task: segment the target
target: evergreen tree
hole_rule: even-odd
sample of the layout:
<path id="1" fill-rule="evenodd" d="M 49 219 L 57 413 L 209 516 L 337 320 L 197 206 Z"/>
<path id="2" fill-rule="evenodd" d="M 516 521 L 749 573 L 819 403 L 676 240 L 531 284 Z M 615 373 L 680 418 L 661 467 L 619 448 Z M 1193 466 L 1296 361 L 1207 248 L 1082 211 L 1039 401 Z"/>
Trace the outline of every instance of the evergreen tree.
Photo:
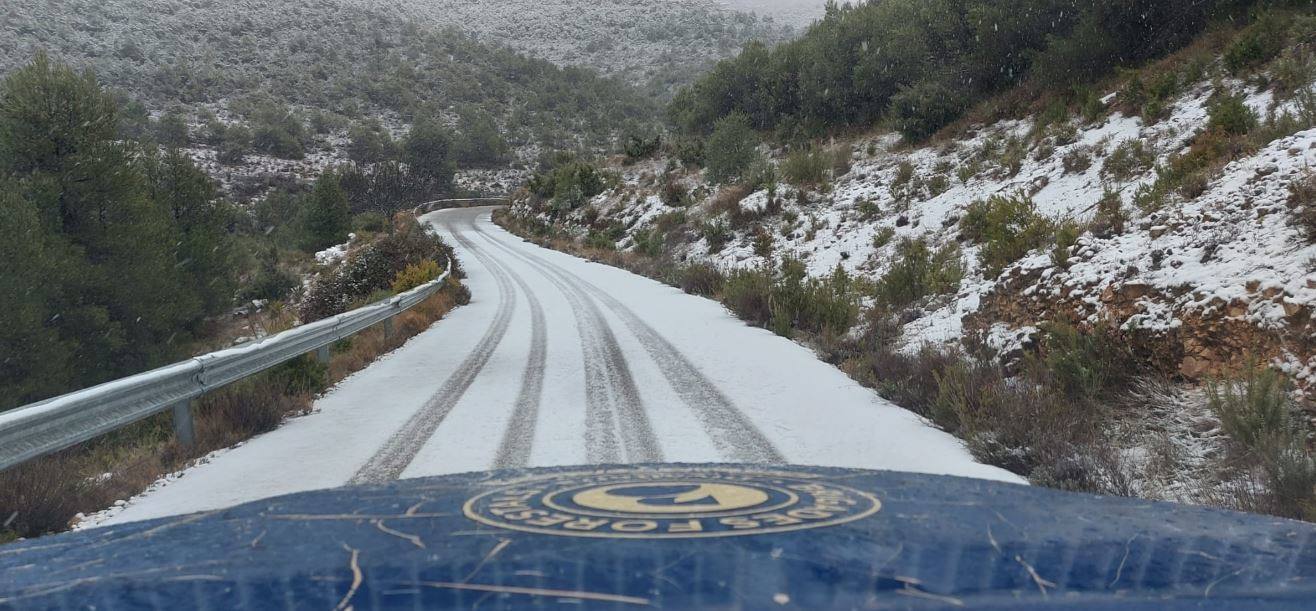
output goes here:
<path id="1" fill-rule="evenodd" d="M 404 143 L 403 150 L 403 161 L 407 166 L 414 182 L 414 196 L 419 199 L 427 199 L 452 193 L 455 170 L 453 151 L 453 137 L 449 130 L 430 119 L 421 119 L 414 124 Z"/>
<path id="2" fill-rule="evenodd" d="M 453 193 L 453 177 L 457 172 L 453 152 L 453 132 L 432 120 L 423 119 L 415 122 L 403 145 L 403 162 L 407 164 L 407 169 L 412 181 L 412 197 L 418 199 L 432 199 Z"/>
<path id="3" fill-rule="evenodd" d="M 189 131 L 184 117 L 176 111 L 170 111 L 161 116 L 155 126 L 155 140 L 163 146 L 173 148 L 185 147 L 189 142 Z"/>
<path id="4" fill-rule="evenodd" d="M 24 262 L 0 267 L 0 343 L 5 355 L 22 354 L 22 362 L 0 364 L 0 407 L 9 407 L 159 365 L 178 356 L 181 345 L 204 317 L 226 303 L 232 284 L 224 222 L 217 219 L 213 194 L 190 161 L 177 152 L 160 163 L 134 143 L 122 141 L 116 101 L 88 74 L 78 74 L 39 55 L 31 64 L 8 75 L 0 90 L 0 232 L 25 238 L 4 246 L 3 260 Z"/>
<path id="5" fill-rule="evenodd" d="M 175 148 L 160 154 L 145 157 L 145 161 L 150 181 L 148 186 L 153 201 L 167 210 L 178 233 L 176 264 L 193 294 L 201 301 L 203 312 L 215 312 L 231 306 L 236 288 L 236 278 L 232 271 L 236 265 L 236 249 L 229 228 L 236 222 L 231 206 L 219 199 L 214 182 L 183 153 Z"/>
<path id="6" fill-rule="evenodd" d="M 500 165 L 509 158 L 509 148 L 492 117 L 488 113 L 476 110 L 472 110 L 462 114 L 460 126 L 460 136 L 457 142 L 455 156 L 462 164 L 478 167 L 488 167 Z"/>
<path id="7" fill-rule="evenodd" d="M 756 159 L 758 138 L 745 115 L 737 113 L 718 120 L 715 127 L 706 144 L 705 151 L 709 181 L 716 183 L 724 183 L 740 178 L 742 174 Z"/>
<path id="8" fill-rule="evenodd" d="M 392 138 L 377 121 L 354 124 L 349 131 L 349 143 L 347 149 L 348 158 L 359 164 L 370 164 L 382 162 L 394 157 L 396 152 L 396 146 Z"/>
<path id="9" fill-rule="evenodd" d="M 337 176 L 332 171 L 323 173 L 317 181 L 312 191 L 304 201 L 303 232 L 306 249 L 317 251 L 342 243 L 346 238 L 350 228 L 350 214 L 347 197 L 340 184 Z"/>
<path id="10" fill-rule="evenodd" d="M 35 207 L 14 192 L 11 185 L 0 183 L 0 231 L 7 238 L 0 241 L 0 261 L 6 262 L 0 276 L 0 411 L 59 394 L 72 385 L 77 342 L 60 336 L 60 320 L 56 316 L 65 300 L 64 287 L 77 268 L 73 253 L 44 226 Z"/>

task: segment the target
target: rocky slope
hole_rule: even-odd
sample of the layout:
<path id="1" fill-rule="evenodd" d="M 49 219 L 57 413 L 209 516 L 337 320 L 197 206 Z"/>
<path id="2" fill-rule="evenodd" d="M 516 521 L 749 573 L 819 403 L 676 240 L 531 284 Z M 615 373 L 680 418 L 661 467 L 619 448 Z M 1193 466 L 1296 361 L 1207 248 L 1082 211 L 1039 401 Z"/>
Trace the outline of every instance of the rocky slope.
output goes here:
<path id="1" fill-rule="evenodd" d="M 1155 122 L 1122 113 L 1116 91 L 1103 98 L 1107 108 L 1095 122 L 1075 117 L 1047 126 L 1034 117 L 968 127 L 961 136 L 919 147 L 904 146 L 893 135 L 870 135 L 835 147 L 853 153 L 824 189 L 780 186 L 750 193 L 728 209 L 728 189 L 708 185 L 701 174 L 663 160 L 616 168 L 621 184 L 560 220 L 525 197 L 518 211 L 582 235 L 613 222 L 624 229 L 618 248 L 631 249 L 671 207 L 664 203 L 663 190 L 672 181 L 692 192 L 694 203 L 683 211 L 693 229 L 666 243 L 676 261 L 707 261 L 723 269 L 768 265 L 785 256 L 802 259 L 816 278 L 839 268 L 876 282 L 896 263 L 902 239 L 923 239 L 934 250 L 956 246 L 964 278 L 952 293 L 924 298 L 903 311 L 902 343 L 911 351 L 927 344 L 957 346 L 966 341 L 989 344 L 1008 357 L 1017 356 L 1035 340 L 1039 324 L 1059 319 L 1120 330 L 1167 373 L 1195 381 L 1236 369 L 1249 357 L 1271 361 L 1304 387 L 1316 381 L 1316 344 L 1311 316 L 1316 302 L 1316 248 L 1299 227 L 1300 217 L 1312 204 L 1302 199 L 1316 156 L 1316 129 L 1302 129 L 1274 140 L 1212 173 L 1191 197 L 1176 192 L 1152 201 L 1160 169 L 1189 152 L 1208 122 L 1208 107 L 1217 91 L 1250 91 L 1243 102 L 1260 117 L 1308 112 L 1292 100 L 1282 101 L 1241 81 L 1195 82 L 1171 103 L 1164 119 Z M 984 245 L 967 238 L 963 221 L 972 206 L 995 195 L 1030 201 L 1036 218 L 1051 219 L 1050 231 L 1071 222 L 1081 233 L 1072 244 L 1045 243 L 993 274 L 980 258 Z M 713 244 L 697 227 L 723 225 L 731 233 L 725 245 Z M 1109 198 L 1116 198 L 1120 228 L 1092 229 L 1111 208 Z M 766 151 L 778 166 L 785 163 L 782 151 Z"/>

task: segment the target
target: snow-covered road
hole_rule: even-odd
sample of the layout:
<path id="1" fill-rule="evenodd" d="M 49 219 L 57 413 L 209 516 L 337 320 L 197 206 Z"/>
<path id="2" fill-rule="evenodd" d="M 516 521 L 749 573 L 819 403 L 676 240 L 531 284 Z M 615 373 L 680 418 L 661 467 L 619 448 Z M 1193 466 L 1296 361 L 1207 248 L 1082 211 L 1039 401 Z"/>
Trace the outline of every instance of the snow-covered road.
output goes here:
<path id="1" fill-rule="evenodd" d="M 719 304 L 620 270 L 530 245 L 492 224 L 488 208 L 439 211 L 426 217 L 458 251 L 473 301 L 365 370 L 345 380 L 316 402 L 316 411 L 172 477 L 98 521 L 111 524 L 212 509 L 288 493 L 360 483 L 507 467 L 650 462 L 745 462 L 869 468 L 1021 481 L 1003 470 L 975 463 L 959 441 L 866 390 L 798 344 L 737 321 Z"/>

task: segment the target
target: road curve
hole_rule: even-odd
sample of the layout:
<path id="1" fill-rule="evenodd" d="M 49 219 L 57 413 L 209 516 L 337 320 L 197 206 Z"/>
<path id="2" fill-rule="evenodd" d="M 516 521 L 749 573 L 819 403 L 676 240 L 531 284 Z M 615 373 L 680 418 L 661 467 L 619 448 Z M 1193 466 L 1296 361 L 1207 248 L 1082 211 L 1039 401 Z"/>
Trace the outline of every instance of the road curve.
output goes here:
<path id="1" fill-rule="evenodd" d="M 533 246 L 493 225 L 488 208 L 444 210 L 423 217 L 454 247 L 467 273 L 473 301 L 317 399 L 315 411 L 162 481 L 127 504 L 94 517 L 88 524 L 112 524 L 220 508 L 277 495 L 356 483 L 381 483 L 394 479 L 512 467 L 651 462 L 726 462 L 850 467 L 956 475 L 1019 482 L 1015 475 L 974 462 L 960 442 L 863 388 L 798 344 L 743 324 L 716 303 L 620 270 Z"/>

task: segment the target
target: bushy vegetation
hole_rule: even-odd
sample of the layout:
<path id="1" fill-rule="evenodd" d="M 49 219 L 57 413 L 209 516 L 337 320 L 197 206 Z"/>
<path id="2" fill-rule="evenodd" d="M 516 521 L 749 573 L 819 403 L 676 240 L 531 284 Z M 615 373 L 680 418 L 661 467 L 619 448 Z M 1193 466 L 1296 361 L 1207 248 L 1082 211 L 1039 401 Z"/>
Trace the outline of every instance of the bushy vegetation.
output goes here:
<path id="1" fill-rule="evenodd" d="M 893 261 L 887 272 L 880 278 L 876 286 L 877 297 L 886 306 L 894 308 L 906 307 L 929 296 L 947 294 L 958 290 L 964 273 L 964 268 L 959 247 L 952 243 L 933 251 L 923 239 L 904 239 L 897 246 Z"/>
<path id="2" fill-rule="evenodd" d="M 1011 196 L 994 196 L 986 200 L 975 202 L 969 206 L 960 224 L 964 236 L 982 246 L 979 257 L 986 274 L 990 276 L 998 275 L 1008 266 L 1019 260 L 1030 251 L 1046 244 L 1053 235 L 1054 222 L 1038 214 L 1033 200 L 1021 194 Z"/>
<path id="3" fill-rule="evenodd" d="M 454 284 L 395 319 L 391 334 L 378 327 L 366 330 L 335 348 L 328 366 L 304 356 L 202 397 L 195 406 L 196 445 L 189 449 L 174 443 L 169 414 L 161 414 L 69 450 L 29 462 L 0 473 L 0 512 L 8 517 L 0 526 L 0 542 L 17 537 L 31 538 L 67 530 L 78 513 L 88 514 L 108 508 L 114 501 L 138 494 L 164 474 L 183 468 L 189 461 L 271 430 L 286 418 L 309 411 L 315 394 L 362 368 L 379 356 L 398 347 L 470 297 Z"/>
<path id="4" fill-rule="evenodd" d="M 734 181 L 740 178 L 753 163 L 758 155 L 757 151 L 758 137 L 751 128 L 747 117 L 740 114 L 732 114 L 718 120 L 704 148 L 704 154 L 707 171 L 707 179 L 714 184 Z"/>
<path id="5" fill-rule="evenodd" d="M 579 160 L 569 155 L 560 155 L 546 163 L 544 169 L 532 176 L 527 186 L 530 192 L 542 200 L 549 202 L 551 209 L 558 213 L 568 212 L 584 205 L 590 199 L 604 191 L 606 186 L 605 175 L 591 163 Z"/>
<path id="6" fill-rule="evenodd" d="M 867 126 L 887 117 L 911 141 L 925 138 L 959 117 L 971 105 L 1009 87 L 1026 82 L 1057 91 L 1069 91 L 1119 67 L 1132 66 L 1164 54 L 1188 42 L 1214 19 L 1237 18 L 1254 2 L 1235 0 L 1125 0 L 1077 5 L 1068 0 L 1033 0 L 1005 3 L 983 0 L 889 0 L 881 2 L 829 5 L 826 16 L 798 40 L 773 48 L 749 44 L 737 58 L 723 61 L 695 85 L 681 91 L 668 110 L 672 120 L 688 132 L 709 133 L 720 118 L 742 112 L 755 130 L 776 131 L 785 138 L 847 126 Z"/>
<path id="7" fill-rule="evenodd" d="M 337 179 L 344 191 L 353 212 L 375 212 L 390 216 L 397 211 L 410 208 L 414 204 L 453 195 L 454 190 L 453 181 L 459 156 L 455 148 L 458 137 L 437 121 L 426 117 L 420 117 L 415 120 L 409 133 L 396 145 L 383 148 L 379 153 L 387 155 L 370 163 L 356 163 L 335 169 Z"/>
<path id="8" fill-rule="evenodd" d="M 437 279 L 443 271 L 438 262 L 432 259 L 426 259 L 419 262 L 410 264 L 395 275 L 391 287 L 394 294 L 400 294 L 411 290 Z"/>
<path id="9" fill-rule="evenodd" d="M 1141 139 L 1133 138 L 1120 143 L 1110 154 L 1106 159 L 1102 169 L 1103 176 L 1119 182 L 1128 181 L 1140 175 L 1153 167 L 1156 160 L 1154 151 L 1147 147 Z"/>
<path id="10" fill-rule="evenodd" d="M 796 259 L 783 259 L 778 265 L 735 270 L 727 274 L 721 288 L 717 293 L 732 311 L 746 321 L 763 326 L 781 335 L 789 337 L 797 330 L 823 335 L 836 336 L 843 334 L 853 325 L 858 314 L 858 295 L 854 289 L 853 279 L 839 267 L 832 275 L 821 279 L 808 277 L 804 264 Z"/>
<path id="11" fill-rule="evenodd" d="M 217 198 L 213 183 L 182 154 L 162 152 L 120 139 L 118 103 L 88 74 L 81 75 L 42 56 L 0 83 L 0 228 L 7 237 L 0 246 L 5 264 L 0 271 L 0 353 L 24 357 L 0 359 L 0 410 L 162 364 L 178 354 L 206 317 L 231 305 L 236 287 L 235 244 L 228 230 L 236 212 Z"/>
<path id="12" fill-rule="evenodd" d="M 1210 407 L 1220 420 L 1222 427 L 1234 444 L 1244 469 L 1254 469 L 1260 472 L 1265 493 L 1257 500 L 1260 506 L 1243 508 L 1299 519 L 1316 520 L 1316 464 L 1307 448 L 1308 428 L 1305 417 L 1296 412 L 1288 386 L 1279 372 L 1252 362 L 1238 379 L 1219 380 L 1207 385 Z"/>
<path id="13" fill-rule="evenodd" d="M 800 187 L 819 186 L 831 179 L 849 172 L 852 151 L 848 145 L 829 148 L 816 147 L 800 148 L 790 153 L 782 164 L 781 169 L 782 177 L 791 184 Z"/>
<path id="14" fill-rule="evenodd" d="M 78 67 L 95 69 L 154 109 L 222 102 L 243 115 L 250 127 L 253 150 L 295 159 L 307 152 L 309 109 L 355 121 L 387 113 L 403 118 L 433 116 L 438 110 L 478 108 L 484 113 L 466 113 L 458 127 L 464 138 L 458 153 L 475 166 L 505 158 L 501 140 L 556 146 L 577 136 L 594 145 L 607 144 L 616 132 L 632 122 L 651 122 L 658 109 L 654 98 L 616 79 L 605 78 L 586 68 L 563 68 L 540 59 L 532 59 L 504 46 L 481 43 L 474 34 L 409 18 L 389 6 L 303 0 L 238 6 L 227 3 L 183 3 L 163 9 L 153 3 L 125 0 L 90 3 L 48 3 L 18 0 L 7 14 L 7 44 L 0 46 L 0 73 L 26 62 L 35 49 L 46 49 Z M 228 161 L 240 157 L 240 139 L 225 140 Z"/>
<path id="15" fill-rule="evenodd" d="M 1292 210 L 1292 222 L 1304 235 L 1309 242 L 1316 243 L 1316 173 L 1307 173 L 1291 183 L 1289 187 L 1290 191 L 1288 205 Z"/>
<path id="16" fill-rule="evenodd" d="M 351 218 L 346 195 L 339 183 L 339 178 L 330 172 L 323 175 L 317 180 L 311 193 L 307 198 L 302 218 L 303 228 L 303 236 L 307 250 L 318 251 L 345 242 L 350 228 Z"/>
<path id="17" fill-rule="evenodd" d="M 391 233 L 365 246 L 351 251 L 342 265 L 315 278 L 300 305 L 300 316 L 303 321 L 310 322 L 338 314 L 373 300 L 378 291 L 389 291 L 414 281 L 435 268 L 438 261 L 448 261 L 452 251 L 429 229 L 420 225 L 413 217 L 399 216 Z M 407 271 L 415 265 L 419 269 Z"/>

